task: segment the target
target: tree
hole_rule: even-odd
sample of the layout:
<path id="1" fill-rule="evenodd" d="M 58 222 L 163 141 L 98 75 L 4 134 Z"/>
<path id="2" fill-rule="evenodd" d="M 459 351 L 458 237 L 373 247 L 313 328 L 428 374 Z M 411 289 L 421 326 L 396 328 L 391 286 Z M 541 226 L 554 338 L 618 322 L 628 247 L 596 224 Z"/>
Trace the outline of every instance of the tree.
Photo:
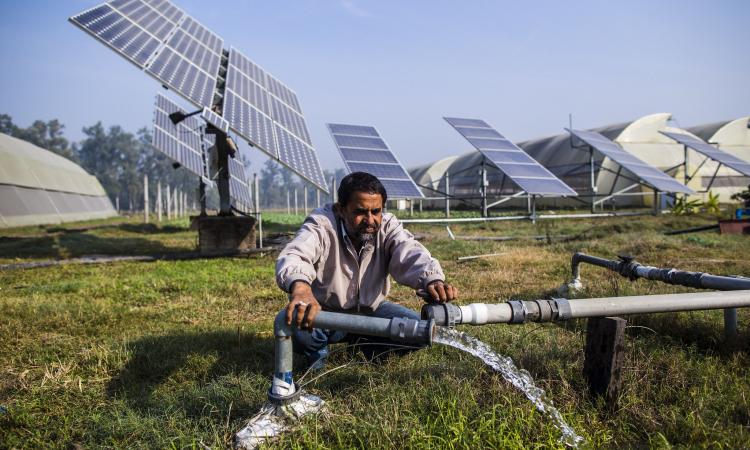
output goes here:
<path id="1" fill-rule="evenodd" d="M 0 132 L 4 133 L 23 140 L 62 156 L 68 159 L 75 161 L 75 157 L 74 153 L 70 147 L 68 141 L 63 135 L 64 125 L 55 118 L 46 122 L 42 120 L 35 120 L 29 128 L 21 128 L 15 125 L 9 115 L 5 114 L 0 114 Z"/>

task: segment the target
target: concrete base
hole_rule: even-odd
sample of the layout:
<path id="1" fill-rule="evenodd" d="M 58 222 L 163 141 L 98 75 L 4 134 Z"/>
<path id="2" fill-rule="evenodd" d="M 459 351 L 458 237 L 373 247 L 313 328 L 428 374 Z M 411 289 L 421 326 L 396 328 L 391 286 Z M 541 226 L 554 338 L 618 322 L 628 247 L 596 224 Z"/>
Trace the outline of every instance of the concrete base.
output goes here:
<path id="1" fill-rule="evenodd" d="M 208 216 L 191 218 L 192 226 L 197 226 L 199 237 L 199 250 L 201 254 L 229 253 L 254 248 L 256 247 L 255 232 L 256 219 L 252 217 L 237 216 L 233 217 Z"/>

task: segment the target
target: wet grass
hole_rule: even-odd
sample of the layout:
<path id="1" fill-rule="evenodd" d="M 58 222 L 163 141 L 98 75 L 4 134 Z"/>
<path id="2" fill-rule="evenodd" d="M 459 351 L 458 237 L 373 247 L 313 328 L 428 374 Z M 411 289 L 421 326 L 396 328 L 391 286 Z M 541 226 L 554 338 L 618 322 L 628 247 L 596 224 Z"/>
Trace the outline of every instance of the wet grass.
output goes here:
<path id="1" fill-rule="evenodd" d="M 273 363 L 272 318 L 287 300 L 275 286 L 272 254 L 258 257 L 54 267 L 0 271 L 0 448 L 166 448 L 227 447 L 233 435 L 265 400 Z M 721 311 L 628 317 L 624 390 L 615 411 L 590 396 L 581 375 L 586 322 L 462 328 L 512 358 L 546 390 L 571 426 L 595 448 L 633 447 L 746 448 L 750 443 L 750 377 L 746 376 L 750 361 L 750 313 L 740 310 L 740 337 L 730 344 L 724 341 Z M 514 389 L 472 357 L 450 348 L 438 346 L 377 365 L 365 364 L 361 357 L 336 348 L 330 364 L 346 366 L 309 384 L 306 388 L 328 401 L 327 413 L 304 419 L 297 429 L 269 446 L 275 448 L 558 448 L 558 432 Z M 538 298 L 550 293 L 569 275 L 569 258 L 576 249 L 608 258 L 626 252 L 651 265 L 750 276 L 750 238 L 709 232 L 665 237 L 661 232 L 712 223 L 709 217 L 636 217 L 606 219 L 450 225 L 454 234 L 492 236 L 573 235 L 573 239 L 544 241 L 451 241 L 443 226 L 414 225 L 409 227 L 441 261 L 451 280 L 460 287 L 462 303 Z M 144 227 L 136 218 L 63 225 L 52 230 L 36 227 L 1 231 L 0 262 L 19 262 L 93 254 L 132 255 L 195 251 L 195 236 L 185 220 Z M 683 292 L 689 289 L 645 281 L 631 282 L 593 266 L 581 266 L 585 297 Z M 264 218 L 265 232 L 293 232 L 303 217 L 271 213 Z M 395 286 L 391 298 L 417 310 L 422 305 L 407 287 Z M 456 257 L 490 253 L 504 255 L 458 263 Z"/>

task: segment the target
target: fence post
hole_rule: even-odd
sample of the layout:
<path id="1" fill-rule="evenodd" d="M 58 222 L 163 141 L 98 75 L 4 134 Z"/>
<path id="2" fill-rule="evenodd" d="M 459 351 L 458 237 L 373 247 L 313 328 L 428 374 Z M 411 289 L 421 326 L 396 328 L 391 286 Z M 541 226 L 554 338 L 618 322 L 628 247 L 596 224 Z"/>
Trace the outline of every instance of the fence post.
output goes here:
<path id="1" fill-rule="evenodd" d="M 149 222 L 149 192 L 148 179 L 148 175 L 144 175 L 144 219 L 146 224 L 150 223 Z"/>

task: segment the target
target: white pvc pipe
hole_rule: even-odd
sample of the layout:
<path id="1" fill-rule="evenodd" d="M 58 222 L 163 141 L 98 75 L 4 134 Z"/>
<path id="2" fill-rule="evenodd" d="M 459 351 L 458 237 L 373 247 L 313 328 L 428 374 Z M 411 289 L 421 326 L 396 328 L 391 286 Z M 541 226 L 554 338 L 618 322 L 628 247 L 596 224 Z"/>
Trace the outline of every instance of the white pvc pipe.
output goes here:
<path id="1" fill-rule="evenodd" d="M 570 309 L 572 318 L 595 317 L 600 317 L 633 314 L 641 314 L 720 309 L 750 306 L 750 290 L 736 291 L 704 292 L 674 294 L 601 298 L 574 300 L 569 300 Z"/>

